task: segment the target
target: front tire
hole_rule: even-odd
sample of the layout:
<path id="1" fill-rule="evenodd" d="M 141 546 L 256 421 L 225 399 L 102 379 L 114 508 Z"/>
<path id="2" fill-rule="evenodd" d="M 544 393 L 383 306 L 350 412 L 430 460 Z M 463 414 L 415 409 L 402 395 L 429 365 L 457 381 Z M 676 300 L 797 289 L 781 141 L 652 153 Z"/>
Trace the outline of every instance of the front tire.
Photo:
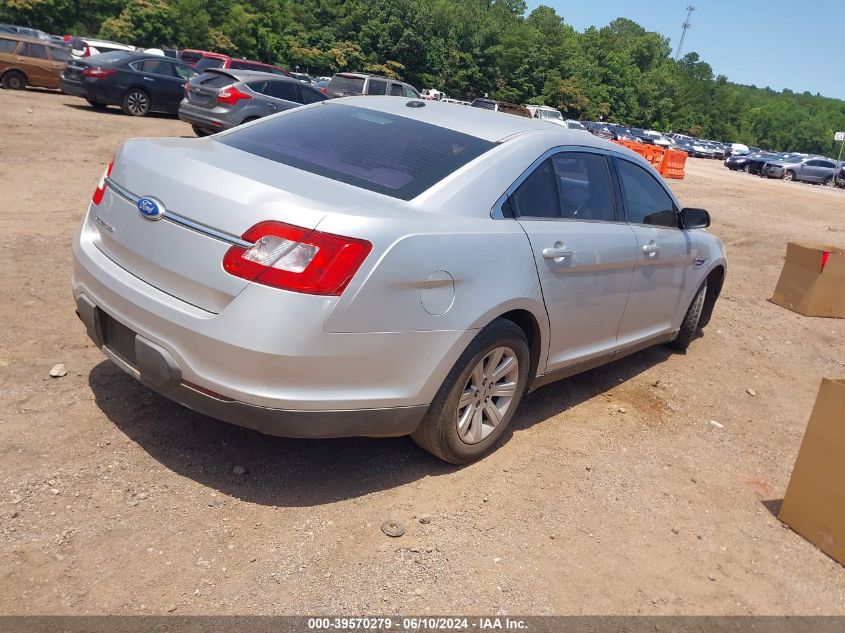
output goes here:
<path id="1" fill-rule="evenodd" d="M 831 176 L 824 180 L 823 185 L 829 187 L 834 187 L 834 180 L 833 176 Z"/>
<path id="2" fill-rule="evenodd" d="M 476 460 L 491 450 L 509 425 L 520 402 L 527 383 L 530 357 L 526 336 L 520 327 L 507 319 L 497 319 L 478 334 L 458 360 L 436 395 L 425 418 L 411 437 L 420 447 L 445 461 L 455 464 L 463 464 Z"/>
<path id="3" fill-rule="evenodd" d="M 793 171 L 788 170 L 784 172 L 782 180 L 786 181 L 792 181 L 795 179 L 795 175 Z"/>
<path id="4" fill-rule="evenodd" d="M 135 88 L 130 90 L 125 94 L 122 106 L 123 112 L 128 115 L 141 117 L 149 114 L 151 103 L 148 94 L 143 90 Z"/>
<path id="5" fill-rule="evenodd" d="M 209 135 L 210 133 L 202 128 L 196 125 L 192 125 L 192 128 L 194 132 L 197 137 L 204 137 Z"/>
<path id="6" fill-rule="evenodd" d="M 678 335 L 669 345 L 678 351 L 685 351 L 700 332 L 700 323 L 702 311 L 705 303 L 707 285 L 706 280 L 699 289 L 690 305 L 682 323 Z"/>
<path id="7" fill-rule="evenodd" d="M 18 71 L 9 71 L 2 77 L 2 84 L 3 88 L 13 90 L 22 90 L 26 88 L 27 83 L 27 79 L 25 75 Z"/>

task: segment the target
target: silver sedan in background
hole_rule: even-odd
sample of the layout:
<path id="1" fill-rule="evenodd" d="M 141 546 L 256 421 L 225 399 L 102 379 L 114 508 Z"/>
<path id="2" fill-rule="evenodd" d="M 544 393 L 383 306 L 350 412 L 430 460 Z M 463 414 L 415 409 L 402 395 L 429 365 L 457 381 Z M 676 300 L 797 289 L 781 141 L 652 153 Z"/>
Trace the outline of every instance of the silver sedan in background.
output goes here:
<path id="1" fill-rule="evenodd" d="M 129 140 L 120 148 L 95 192 L 74 244 L 73 296 L 90 338 L 121 368 L 169 398 L 214 417 L 274 435 L 303 437 L 411 435 L 419 445 L 448 462 L 465 463 L 490 451 L 510 423 L 523 395 L 529 390 L 663 342 L 684 350 L 709 320 L 727 269 L 721 241 L 706 231 L 710 216 L 702 209 L 683 209 L 650 164 L 621 146 L 546 122 L 473 108 L 394 97 L 352 97 L 303 107 L 203 139 L 162 138 Z"/>
<path id="2" fill-rule="evenodd" d="M 263 72 L 222 69 L 208 69 L 185 84 L 185 95 L 179 106 L 178 117 L 191 125 L 197 136 L 203 136 L 225 130 L 260 118 L 304 105 L 323 101 L 329 98 L 317 89 L 293 77 L 286 77 Z"/>

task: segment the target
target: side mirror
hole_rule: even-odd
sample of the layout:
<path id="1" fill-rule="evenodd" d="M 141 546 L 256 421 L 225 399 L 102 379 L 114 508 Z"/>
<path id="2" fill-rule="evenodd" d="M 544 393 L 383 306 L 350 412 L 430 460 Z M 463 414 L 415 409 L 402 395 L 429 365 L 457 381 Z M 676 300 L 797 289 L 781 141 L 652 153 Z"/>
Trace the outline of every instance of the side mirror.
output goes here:
<path id="1" fill-rule="evenodd" d="M 683 208 L 680 213 L 680 222 L 683 229 L 698 229 L 710 227 L 710 217 L 707 210 L 698 208 Z"/>

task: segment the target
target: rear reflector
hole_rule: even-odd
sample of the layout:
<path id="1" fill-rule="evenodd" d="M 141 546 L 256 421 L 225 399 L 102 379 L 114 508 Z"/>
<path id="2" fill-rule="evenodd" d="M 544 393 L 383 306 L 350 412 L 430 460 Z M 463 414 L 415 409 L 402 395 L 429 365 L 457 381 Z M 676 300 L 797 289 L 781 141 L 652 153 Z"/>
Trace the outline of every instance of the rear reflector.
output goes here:
<path id="1" fill-rule="evenodd" d="M 266 285 L 290 291 L 320 295 L 340 295 L 353 277 L 371 250 L 372 245 L 367 241 L 315 231 L 279 222 L 267 221 L 253 226 L 241 237 L 254 244 L 248 248 L 233 246 L 227 251 L 223 261 L 224 270 L 235 276 Z"/>
<path id="2" fill-rule="evenodd" d="M 240 91 L 233 86 L 226 87 L 218 93 L 217 100 L 220 103 L 231 105 L 235 105 L 239 100 L 248 100 L 252 98 L 251 96 Z"/>
<path id="3" fill-rule="evenodd" d="M 115 159 L 113 157 L 107 168 L 101 177 L 97 186 L 92 196 L 92 201 L 94 205 L 99 205 L 102 201 L 106 187 L 105 180 L 111 173 Z"/>

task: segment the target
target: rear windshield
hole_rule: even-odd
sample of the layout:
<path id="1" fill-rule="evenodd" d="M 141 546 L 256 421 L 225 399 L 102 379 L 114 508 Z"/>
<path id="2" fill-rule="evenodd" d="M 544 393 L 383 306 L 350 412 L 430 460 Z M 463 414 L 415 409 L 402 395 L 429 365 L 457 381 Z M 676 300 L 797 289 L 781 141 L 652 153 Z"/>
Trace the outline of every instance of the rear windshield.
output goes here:
<path id="1" fill-rule="evenodd" d="M 363 91 L 365 79 L 361 77 L 348 77 L 336 75 L 330 81 L 328 85 L 328 91 L 334 94 L 361 95 Z"/>
<path id="2" fill-rule="evenodd" d="M 404 200 L 410 200 L 467 163 L 494 147 L 494 143 L 455 131 L 407 118 L 354 106 L 333 104 L 293 111 L 286 115 L 269 119 L 257 125 L 235 130 L 219 139 L 220 143 L 311 173 Z"/>
<path id="3" fill-rule="evenodd" d="M 128 51 L 116 51 L 118 50 L 92 55 L 84 60 L 91 65 L 95 66 L 103 64 L 116 64 L 126 59 L 135 57 L 136 53 Z"/>
<path id="4" fill-rule="evenodd" d="M 222 68 L 225 62 L 221 59 L 208 57 L 204 57 L 198 61 L 194 65 L 194 70 L 200 71 L 211 68 Z"/>
<path id="5" fill-rule="evenodd" d="M 237 78 L 227 74 L 215 72 L 202 73 L 194 82 L 209 87 L 218 88 L 230 85 L 237 82 Z"/>

